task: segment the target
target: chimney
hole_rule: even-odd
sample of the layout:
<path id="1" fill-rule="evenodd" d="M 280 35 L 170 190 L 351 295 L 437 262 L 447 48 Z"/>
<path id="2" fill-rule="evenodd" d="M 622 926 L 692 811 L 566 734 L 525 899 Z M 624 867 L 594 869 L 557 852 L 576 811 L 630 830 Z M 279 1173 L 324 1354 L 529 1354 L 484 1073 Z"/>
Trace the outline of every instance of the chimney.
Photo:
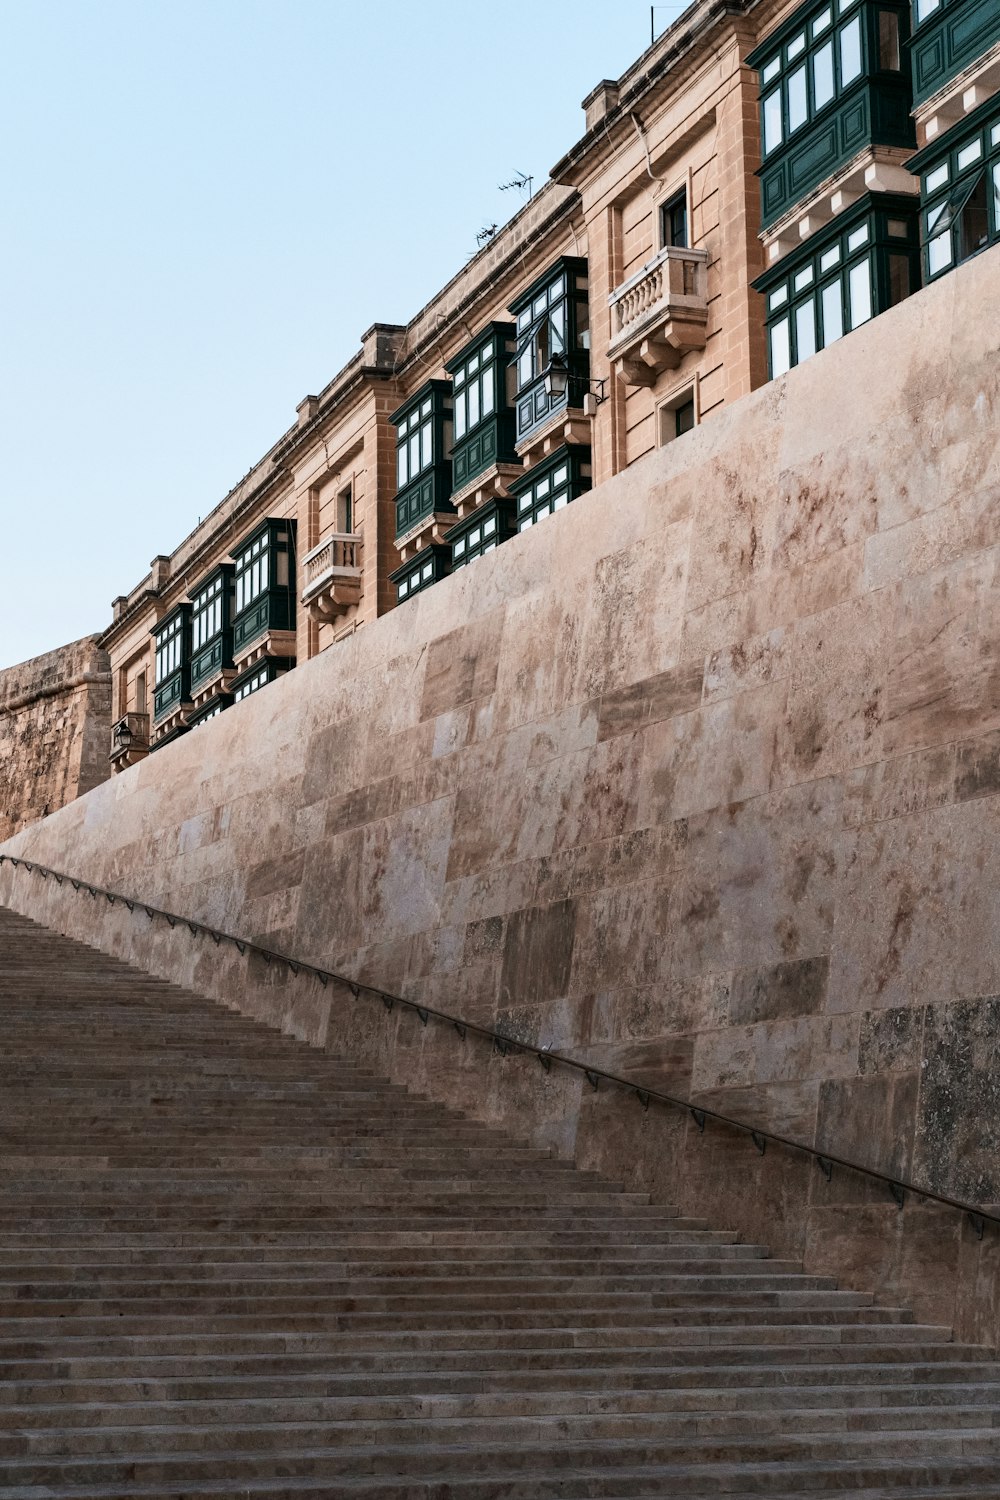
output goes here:
<path id="1" fill-rule="evenodd" d="M 618 106 L 620 91 L 617 81 L 604 79 L 586 97 L 581 104 L 585 112 L 586 129 L 588 132 Z"/>

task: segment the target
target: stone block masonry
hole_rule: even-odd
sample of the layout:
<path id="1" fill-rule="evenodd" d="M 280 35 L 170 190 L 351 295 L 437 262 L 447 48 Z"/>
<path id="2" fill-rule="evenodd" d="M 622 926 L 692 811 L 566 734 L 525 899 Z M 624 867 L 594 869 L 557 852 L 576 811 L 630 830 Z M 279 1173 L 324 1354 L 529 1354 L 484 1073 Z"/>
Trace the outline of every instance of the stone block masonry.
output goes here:
<path id="1" fill-rule="evenodd" d="M 98 645 L 98 636 L 91 636 L 0 672 L 0 837 L 7 837 L 28 823 L 51 813 L 108 778 L 111 719 L 111 676 L 107 655 Z"/>
<path id="2" fill-rule="evenodd" d="M 413 601 L 206 726 L 8 842 L 14 852 L 649 1083 L 955 1196 L 1000 1202 L 997 1128 L 1000 860 L 1000 374 L 1000 250 L 993 250 Z M 886 1192 L 772 1150 L 760 1158 L 751 1145 L 542 1070 L 532 1058 L 486 1058 L 471 1042 L 242 960 L 239 955 L 3 866 L 0 901 L 332 1048 L 352 1051 L 394 1077 L 698 1213 L 708 1212 L 857 1285 L 914 1298 L 920 1315 L 987 1342 L 1000 1343 L 1000 1243 L 954 1214 L 910 1203 L 902 1214 Z"/>

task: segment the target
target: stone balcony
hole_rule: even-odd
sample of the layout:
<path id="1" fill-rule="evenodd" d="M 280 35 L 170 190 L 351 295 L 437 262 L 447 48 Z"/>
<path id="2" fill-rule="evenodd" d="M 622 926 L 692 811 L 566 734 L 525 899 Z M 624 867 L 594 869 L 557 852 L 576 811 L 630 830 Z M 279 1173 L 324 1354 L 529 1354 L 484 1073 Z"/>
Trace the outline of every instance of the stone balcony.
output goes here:
<path id="1" fill-rule="evenodd" d="M 301 599 L 314 623 L 328 623 L 360 601 L 362 570 L 360 564 L 362 537 L 353 533 L 332 533 L 306 555 L 303 564 L 305 582 Z"/>
<path id="2" fill-rule="evenodd" d="M 120 772 L 148 755 L 150 746 L 150 717 L 148 713 L 130 712 L 117 719 L 112 730 L 112 746 L 109 758 L 114 772 Z"/>
<path id="3" fill-rule="evenodd" d="M 707 323 L 707 279 L 708 251 L 667 246 L 643 266 L 641 270 L 609 295 L 613 330 L 607 355 L 626 385 L 652 386 L 661 371 L 677 366 L 689 350 L 705 348 Z"/>

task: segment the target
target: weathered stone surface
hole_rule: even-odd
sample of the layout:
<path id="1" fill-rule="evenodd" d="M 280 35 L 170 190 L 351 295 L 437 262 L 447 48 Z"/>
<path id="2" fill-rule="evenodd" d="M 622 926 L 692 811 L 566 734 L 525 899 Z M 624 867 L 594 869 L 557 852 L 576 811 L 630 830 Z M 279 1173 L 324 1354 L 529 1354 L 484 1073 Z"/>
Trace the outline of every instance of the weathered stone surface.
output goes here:
<path id="1" fill-rule="evenodd" d="M 993 250 L 456 575 L 12 841 L 9 848 L 431 1005 L 697 1101 L 729 1115 L 955 1195 L 997 1202 L 1000 951 L 1000 612 L 997 607 L 1000 370 L 993 327 L 1000 250 Z M 2 866 L 0 899 L 325 1044 L 559 1150 L 807 1256 L 810 1264 L 897 1293 L 970 1335 L 1000 1342 L 995 1246 L 972 1244 L 959 1218 L 927 1209 L 899 1213 L 887 1190 L 837 1170 L 829 1185 L 813 1161 L 672 1115 L 542 1068 L 534 1057 L 491 1057 L 479 1043 L 363 1000 L 330 1004 L 242 968 L 224 947 L 197 958 L 185 929 L 168 933 Z"/>
<path id="2" fill-rule="evenodd" d="M 93 635 L 0 672 L 0 839 L 6 838 L 28 823 L 49 815 L 110 776 L 111 720 L 111 676 L 107 655 Z"/>

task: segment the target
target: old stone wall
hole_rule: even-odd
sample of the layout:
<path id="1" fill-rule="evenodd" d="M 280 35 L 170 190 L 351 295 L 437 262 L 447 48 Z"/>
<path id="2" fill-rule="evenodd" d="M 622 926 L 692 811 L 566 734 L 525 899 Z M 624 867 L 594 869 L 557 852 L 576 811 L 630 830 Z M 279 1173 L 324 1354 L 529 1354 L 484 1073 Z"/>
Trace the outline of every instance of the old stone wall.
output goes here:
<path id="1" fill-rule="evenodd" d="M 100 648 L 97 636 L 91 636 L 0 672 L 0 838 L 5 838 L 22 827 L 55 811 L 108 778 L 111 719 L 111 675 L 106 652 Z"/>
<path id="2" fill-rule="evenodd" d="M 1000 375 L 1000 250 L 993 250 L 259 694 L 11 841 L 8 849 L 460 1014 L 945 1192 L 992 1204 L 1000 1200 L 997 1111 L 1000 1001 Z M 240 957 L 238 952 L 2 866 L 0 899 L 331 1047 L 348 1049 L 404 1080 L 784 1250 L 852 1284 L 914 1299 L 921 1315 L 1000 1343 L 1000 1235 L 911 1200 L 901 1213 L 887 1192 L 777 1149 L 761 1157 L 747 1141 L 541 1068 L 533 1058 L 499 1058 L 454 1032 Z"/>

